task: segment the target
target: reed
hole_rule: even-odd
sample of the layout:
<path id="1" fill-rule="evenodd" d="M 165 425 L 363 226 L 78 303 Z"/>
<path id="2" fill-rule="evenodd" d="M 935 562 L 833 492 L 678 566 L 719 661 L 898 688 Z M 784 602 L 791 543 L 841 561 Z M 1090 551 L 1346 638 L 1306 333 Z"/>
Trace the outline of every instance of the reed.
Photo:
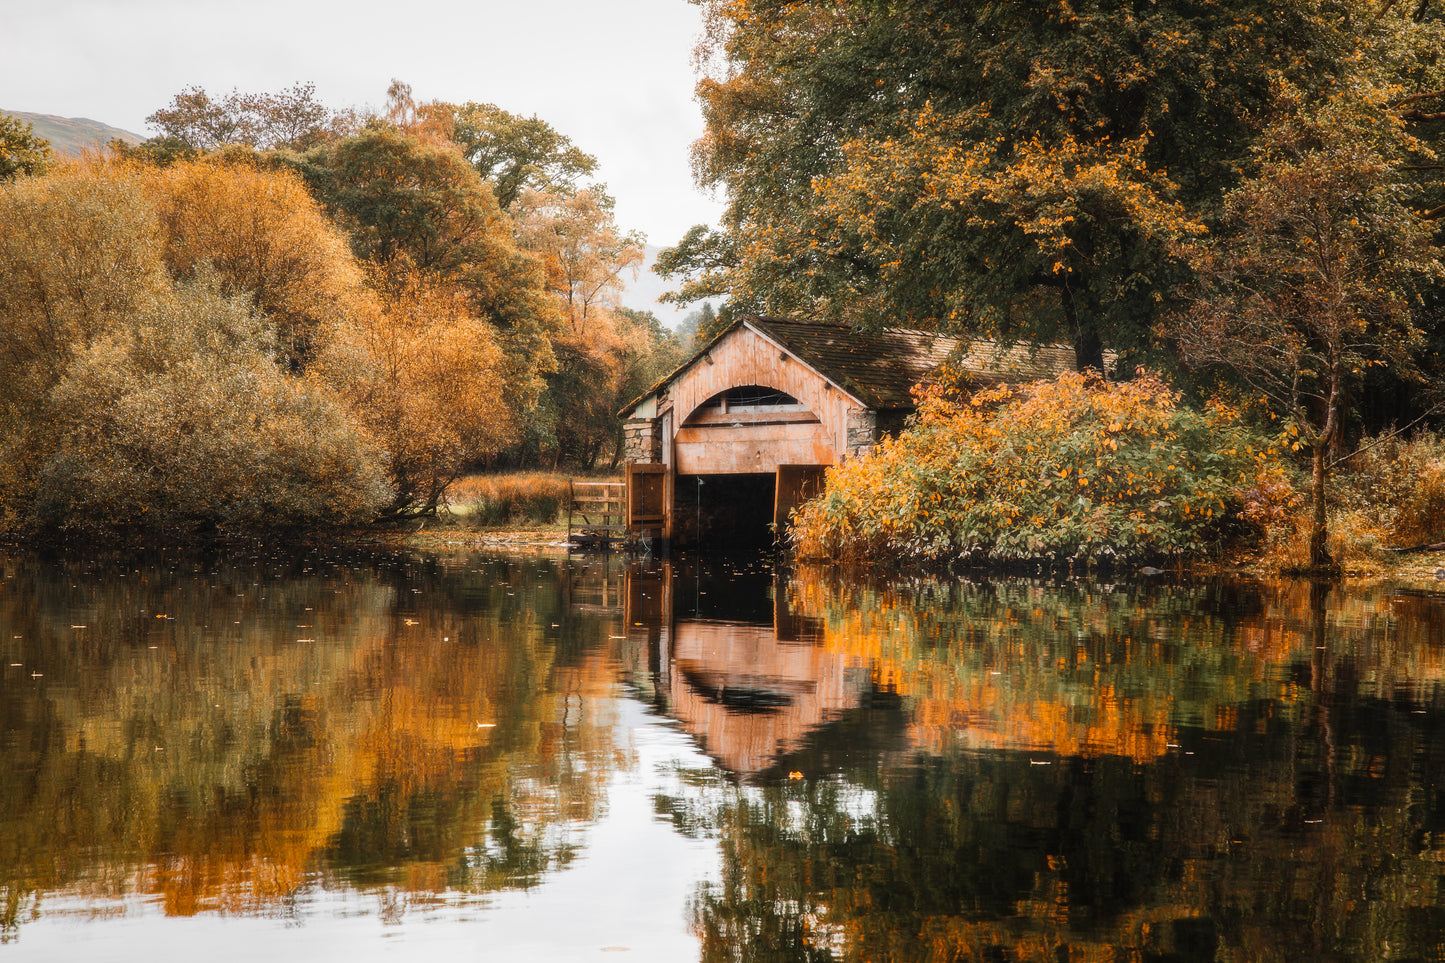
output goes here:
<path id="1" fill-rule="evenodd" d="M 492 527 L 528 524 L 541 525 L 555 524 L 566 507 L 569 496 L 569 476 L 553 473 L 531 472 L 527 473 L 479 474 L 463 477 L 450 487 L 447 497 L 448 511 L 466 524 L 475 527 Z"/>

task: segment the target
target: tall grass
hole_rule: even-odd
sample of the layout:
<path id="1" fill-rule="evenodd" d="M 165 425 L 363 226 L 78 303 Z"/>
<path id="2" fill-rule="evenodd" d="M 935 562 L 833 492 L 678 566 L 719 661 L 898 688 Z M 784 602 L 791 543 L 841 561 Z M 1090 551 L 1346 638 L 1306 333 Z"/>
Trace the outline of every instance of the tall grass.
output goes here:
<path id="1" fill-rule="evenodd" d="M 459 520 L 474 527 L 489 527 L 528 524 L 537 525 L 555 525 L 567 506 L 569 495 L 569 477 L 558 473 L 472 474 L 455 482 L 448 491 L 447 506 L 451 514 Z"/>
<path id="2" fill-rule="evenodd" d="M 1328 497 L 1329 552 L 1344 566 L 1353 571 L 1377 571 L 1397 556 L 1385 550 L 1445 541 L 1445 437 L 1424 431 L 1408 438 L 1383 436 L 1361 440 L 1356 452 L 1334 466 Z M 1292 510 L 1266 524 L 1265 564 L 1285 570 L 1303 566 L 1308 558 L 1308 509 L 1302 494 L 1296 495 Z M 1296 483 L 1300 494 L 1308 480 L 1301 477 Z"/>

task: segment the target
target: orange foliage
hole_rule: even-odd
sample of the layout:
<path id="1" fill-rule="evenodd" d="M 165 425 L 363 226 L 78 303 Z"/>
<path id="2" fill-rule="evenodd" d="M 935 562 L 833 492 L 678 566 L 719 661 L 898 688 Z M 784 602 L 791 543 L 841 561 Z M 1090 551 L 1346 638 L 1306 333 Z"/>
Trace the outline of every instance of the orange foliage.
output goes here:
<path id="1" fill-rule="evenodd" d="M 1247 432 L 1234 411 L 1217 405 L 1200 414 L 1180 406 L 1178 396 L 1156 377 L 1142 374 L 1130 382 L 1110 384 L 1073 373 L 1021 388 L 999 387 L 960 401 L 945 387 L 924 391 L 916 421 L 896 439 L 885 440 L 871 454 L 828 471 L 826 493 L 808 503 L 795 515 L 793 539 L 803 555 L 867 562 L 886 557 L 964 559 L 997 562 L 1033 560 L 1093 563 L 1200 552 L 1218 539 L 1225 523 L 1239 515 L 1241 493 L 1270 462 L 1266 449 Z"/>

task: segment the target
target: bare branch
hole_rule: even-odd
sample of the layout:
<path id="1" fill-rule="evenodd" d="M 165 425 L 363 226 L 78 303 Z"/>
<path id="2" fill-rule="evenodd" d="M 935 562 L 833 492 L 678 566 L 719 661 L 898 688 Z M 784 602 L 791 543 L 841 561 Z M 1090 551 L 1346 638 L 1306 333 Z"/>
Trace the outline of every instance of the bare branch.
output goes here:
<path id="1" fill-rule="evenodd" d="M 1439 89 L 1415 94 L 1404 97 L 1390 103 L 1390 107 L 1395 108 L 1407 106 L 1425 100 L 1434 98 L 1445 97 L 1445 89 Z"/>

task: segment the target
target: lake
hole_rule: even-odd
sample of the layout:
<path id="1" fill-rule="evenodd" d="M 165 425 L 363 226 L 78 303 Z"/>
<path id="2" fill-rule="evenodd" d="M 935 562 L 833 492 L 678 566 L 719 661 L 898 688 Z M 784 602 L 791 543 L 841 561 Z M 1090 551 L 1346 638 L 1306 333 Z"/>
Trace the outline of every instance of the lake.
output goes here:
<path id="1" fill-rule="evenodd" d="M 1434 960 L 1445 955 L 1445 584 L 1389 582 L 1321 588 L 1302 582 L 904 579 L 869 581 L 774 565 L 762 555 L 677 560 L 338 550 L 293 556 L 0 557 L 0 960 L 472 958 L 506 960 L 771 961 Z"/>

